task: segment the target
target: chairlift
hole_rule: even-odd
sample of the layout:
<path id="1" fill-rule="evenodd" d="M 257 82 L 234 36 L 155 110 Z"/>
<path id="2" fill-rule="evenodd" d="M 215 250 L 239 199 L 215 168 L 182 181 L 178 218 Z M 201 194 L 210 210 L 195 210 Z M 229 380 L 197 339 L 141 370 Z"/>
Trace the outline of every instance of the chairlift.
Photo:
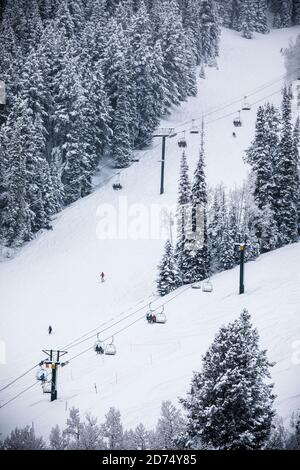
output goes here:
<path id="1" fill-rule="evenodd" d="M 202 287 L 202 291 L 205 292 L 209 292 L 209 293 L 213 291 L 213 287 L 212 282 L 208 279 L 207 281 L 203 282 Z"/>
<path id="2" fill-rule="evenodd" d="M 250 105 L 248 101 L 247 103 L 247 96 L 244 97 L 244 102 L 242 108 L 243 111 L 250 111 L 251 109 L 251 105 Z"/>
<path id="3" fill-rule="evenodd" d="M 103 354 L 105 350 L 105 343 L 99 339 L 99 335 L 97 333 L 97 339 L 95 343 L 94 344 L 94 351 L 98 354 Z"/>
<path id="4" fill-rule="evenodd" d="M 155 316 L 155 323 L 159 323 L 162 324 L 166 323 L 167 319 L 165 314 L 164 311 L 164 306 L 162 306 L 162 310 L 161 311 L 156 313 Z"/>
<path id="5" fill-rule="evenodd" d="M 155 314 L 155 310 L 151 307 L 151 303 L 150 301 L 148 310 L 146 314 L 146 319 L 148 323 L 154 323 Z"/>
<path id="6" fill-rule="evenodd" d="M 47 375 L 46 371 L 42 368 L 40 368 L 36 373 L 36 378 L 37 380 L 43 382 L 41 383 L 45 383 L 47 379 Z"/>
<path id="7" fill-rule="evenodd" d="M 106 345 L 105 350 L 105 355 L 115 355 L 117 351 L 116 352 L 116 347 L 113 342 L 113 337 L 112 340 L 110 344 Z"/>
<path id="8" fill-rule="evenodd" d="M 114 182 L 112 186 L 114 190 L 121 190 L 123 188 L 120 182 L 120 173 L 117 173 L 117 177 L 115 182 Z"/>
<path id="9" fill-rule="evenodd" d="M 47 393 L 49 394 L 51 393 L 51 389 L 52 385 L 51 382 L 44 382 L 42 385 L 42 387 L 43 393 Z"/>
<path id="10" fill-rule="evenodd" d="M 195 120 L 192 120 L 192 127 L 190 131 L 190 134 L 199 134 L 199 128 L 194 124 Z"/>
<path id="11" fill-rule="evenodd" d="M 187 142 L 185 138 L 185 132 L 184 130 L 183 137 L 179 138 L 178 143 L 179 148 L 186 148 L 187 146 Z"/>
<path id="12" fill-rule="evenodd" d="M 242 125 L 242 123 L 240 115 L 240 109 L 238 112 L 238 116 L 235 117 L 233 121 L 234 126 L 237 127 L 241 127 Z"/>
<path id="13" fill-rule="evenodd" d="M 191 287 L 194 289 L 201 289 L 201 282 L 196 282 L 192 284 Z"/>

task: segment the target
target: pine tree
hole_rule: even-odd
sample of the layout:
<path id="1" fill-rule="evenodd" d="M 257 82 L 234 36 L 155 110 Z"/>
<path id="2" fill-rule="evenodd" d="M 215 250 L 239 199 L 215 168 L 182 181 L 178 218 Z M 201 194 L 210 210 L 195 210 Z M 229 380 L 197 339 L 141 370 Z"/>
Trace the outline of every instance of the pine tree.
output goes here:
<path id="1" fill-rule="evenodd" d="M 277 206 L 276 217 L 279 230 L 281 245 L 287 244 L 296 241 L 298 233 L 297 212 L 297 205 L 298 195 L 297 191 L 298 173 L 298 165 L 297 156 L 294 151 L 291 115 L 291 97 L 289 89 L 286 86 L 283 91 L 282 112 L 282 124 L 281 137 L 277 154 L 277 172 L 276 176 L 277 196 Z"/>
<path id="2" fill-rule="evenodd" d="M 270 377 L 269 369 L 271 365 L 267 360 L 266 351 L 259 348 L 259 336 L 257 330 L 253 328 L 250 319 L 250 315 L 245 309 L 238 319 L 228 325 L 221 328 L 214 341 L 203 359 L 203 366 L 201 372 L 194 373 L 191 389 L 186 398 L 181 400 L 187 413 L 187 442 L 190 447 L 196 448 L 204 444 L 220 450 L 263 449 L 270 435 L 274 412 L 272 407 L 275 396 L 271 393 L 273 385 L 265 384 L 265 379 Z"/>
<path id="3" fill-rule="evenodd" d="M 72 407 L 69 412 L 69 417 L 67 420 L 67 427 L 64 429 L 63 434 L 63 438 L 67 439 L 68 447 L 70 449 L 74 448 L 74 449 L 78 448 L 78 445 L 80 438 L 82 426 L 82 423 L 80 418 L 79 409 Z"/>
<path id="4" fill-rule="evenodd" d="M 158 268 L 159 270 L 159 276 L 157 281 L 157 285 L 158 291 L 161 296 L 167 295 L 179 285 L 179 278 L 174 256 L 173 248 L 170 240 L 167 240 L 165 247 L 164 254 L 161 262 Z"/>
<path id="5" fill-rule="evenodd" d="M 230 269 L 234 266 L 235 262 L 234 247 L 234 241 L 232 238 L 229 225 L 224 226 L 220 247 L 220 267 L 222 270 L 226 270 Z"/>
<path id="6" fill-rule="evenodd" d="M 293 0 L 292 18 L 292 23 L 295 25 L 299 25 L 300 23 L 300 0 Z"/>
<path id="7" fill-rule="evenodd" d="M 276 2 L 274 2 L 274 15 L 273 26 L 276 28 L 282 28 L 290 26 L 292 22 L 292 8 L 293 0 L 276 0 Z"/>
<path id="8" fill-rule="evenodd" d="M 3 445 L 4 450 L 46 450 L 46 445 L 44 441 L 41 437 L 36 437 L 33 425 L 31 426 L 27 426 L 21 429 L 17 428 L 11 432 L 9 436 L 4 440 Z"/>
<path id="9" fill-rule="evenodd" d="M 191 271 L 191 266 L 193 266 L 193 253 L 190 246 L 189 234 L 191 231 L 191 215 L 192 210 L 191 201 L 191 187 L 188 172 L 189 171 L 186 154 L 183 151 L 181 160 L 179 182 L 177 217 L 177 243 L 175 253 L 175 257 L 177 264 L 180 278 L 182 283 L 185 284 L 192 282 L 193 277 Z"/>
<path id="10" fill-rule="evenodd" d="M 113 120 L 112 156 L 115 168 L 125 168 L 129 166 L 132 152 L 130 135 L 129 124 L 129 104 L 127 92 L 127 87 L 128 83 L 127 79 L 126 68 L 121 76 L 119 77 L 117 102 Z"/>
<path id="11" fill-rule="evenodd" d="M 253 3 L 253 0 L 243 0 L 242 6 L 241 19 L 241 27 L 242 33 L 244 38 L 249 39 L 251 39 L 253 35 L 253 32 L 255 28 L 255 11 Z"/>
<path id="12" fill-rule="evenodd" d="M 64 450 L 67 448 L 68 444 L 67 439 L 65 438 L 58 425 L 57 425 L 51 429 L 51 432 L 49 438 L 50 444 L 50 448 L 53 450 Z"/>
<path id="13" fill-rule="evenodd" d="M 219 21 L 217 13 L 215 6 L 215 1 L 211 0 L 201 0 L 199 6 L 199 25 L 200 43 L 201 57 L 202 61 L 206 64 L 212 64 L 216 58 L 219 54 L 219 46 L 220 32 Z"/>
<path id="14" fill-rule="evenodd" d="M 123 428 L 121 422 L 121 417 L 120 412 L 113 407 L 111 407 L 108 412 L 105 416 L 105 421 L 102 425 L 102 432 L 105 439 L 107 443 L 107 448 L 110 450 L 119 450 L 123 448 Z"/>
<path id="15" fill-rule="evenodd" d="M 297 208 L 298 230 L 298 234 L 300 235 L 300 158 L 299 154 L 300 136 L 300 119 L 298 116 L 297 118 L 294 126 L 293 135 L 293 147 L 294 159 L 296 168 L 295 181 L 296 206 Z"/>
<path id="16" fill-rule="evenodd" d="M 251 165 L 254 176 L 254 199 L 260 212 L 260 216 L 256 228 L 256 235 L 261 242 L 261 248 L 262 252 L 268 251 L 268 247 L 274 247 L 274 241 L 278 240 L 277 225 L 275 221 L 275 211 L 277 206 L 276 193 L 276 174 L 277 170 L 276 155 L 279 139 L 279 133 L 278 129 L 279 119 L 277 111 L 274 106 L 268 103 L 264 106 L 260 106 L 257 113 L 257 117 L 255 134 L 255 138 L 247 152 L 246 161 Z M 265 217 L 267 217 L 270 228 L 269 235 L 266 231 Z"/>
<path id="17" fill-rule="evenodd" d="M 155 434 L 156 448 L 163 450 L 173 450 L 178 448 L 176 441 L 183 430 L 185 425 L 183 417 L 180 411 L 169 401 L 163 401 L 161 408 L 161 414 L 157 424 Z"/>
<path id="18" fill-rule="evenodd" d="M 192 187 L 191 204 L 192 202 L 192 237 L 193 241 L 192 245 L 193 255 L 192 261 L 193 263 L 191 267 L 192 271 L 193 281 L 200 281 L 204 279 L 208 276 L 209 270 L 208 236 L 207 233 L 207 194 L 206 181 L 204 169 L 205 168 L 204 155 L 204 130 L 202 124 L 201 149 L 200 147 L 199 157 L 194 175 L 194 179 Z"/>
<path id="19" fill-rule="evenodd" d="M 256 0 L 256 10 L 254 28 L 255 31 L 264 34 L 269 32 L 268 24 L 267 11 L 268 13 L 267 2 L 266 0 Z"/>
<path id="20" fill-rule="evenodd" d="M 86 417 L 86 421 L 82 424 L 80 432 L 80 437 L 78 443 L 78 449 L 87 450 L 94 450 L 105 449 L 106 447 L 102 438 L 102 432 L 101 428 L 97 424 L 97 419 L 88 414 Z"/>

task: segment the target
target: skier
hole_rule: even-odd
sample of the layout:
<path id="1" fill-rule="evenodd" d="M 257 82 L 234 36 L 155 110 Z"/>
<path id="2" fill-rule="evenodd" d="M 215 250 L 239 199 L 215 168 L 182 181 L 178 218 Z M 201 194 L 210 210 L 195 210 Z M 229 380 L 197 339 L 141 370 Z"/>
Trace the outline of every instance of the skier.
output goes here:
<path id="1" fill-rule="evenodd" d="M 152 316 L 152 323 L 156 323 L 156 316 L 154 313 Z"/>
<path id="2" fill-rule="evenodd" d="M 97 345 L 95 349 L 96 349 L 96 353 L 99 354 L 103 354 L 104 352 L 104 351 L 101 345 Z"/>
<path id="3" fill-rule="evenodd" d="M 104 280 L 105 276 L 104 272 L 102 272 L 100 276 L 101 278 L 101 282 L 104 282 L 105 278 Z"/>
<path id="4" fill-rule="evenodd" d="M 232 136 L 235 138 L 236 137 L 236 133 L 234 132 L 233 131 Z"/>
<path id="5" fill-rule="evenodd" d="M 52 327 L 50 324 L 48 328 L 48 333 L 49 335 L 52 334 Z"/>

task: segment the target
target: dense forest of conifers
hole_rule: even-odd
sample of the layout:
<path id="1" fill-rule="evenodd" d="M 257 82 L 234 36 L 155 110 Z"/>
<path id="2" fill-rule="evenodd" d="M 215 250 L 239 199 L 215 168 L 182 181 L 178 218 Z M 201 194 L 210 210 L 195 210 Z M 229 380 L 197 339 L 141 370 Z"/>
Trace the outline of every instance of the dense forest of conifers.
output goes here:
<path id="1" fill-rule="evenodd" d="M 205 67 L 215 65 L 219 50 L 220 25 L 238 29 L 245 38 L 251 38 L 253 32 L 268 32 L 267 19 L 268 7 L 274 12 L 274 25 L 283 26 L 299 22 L 299 0 L 250 1 L 232 0 L 222 1 L 200 0 L 6 0 L 1 5 L 0 48 L 0 79 L 6 83 L 7 103 L 0 111 L 0 246 L 16 247 L 31 239 L 38 230 L 50 228 L 53 214 L 92 191 L 92 181 L 101 160 L 108 159 L 115 168 L 124 168 L 131 164 L 133 149 L 147 146 L 161 117 L 167 113 L 171 105 L 177 105 L 188 97 L 197 93 L 196 73 Z"/>

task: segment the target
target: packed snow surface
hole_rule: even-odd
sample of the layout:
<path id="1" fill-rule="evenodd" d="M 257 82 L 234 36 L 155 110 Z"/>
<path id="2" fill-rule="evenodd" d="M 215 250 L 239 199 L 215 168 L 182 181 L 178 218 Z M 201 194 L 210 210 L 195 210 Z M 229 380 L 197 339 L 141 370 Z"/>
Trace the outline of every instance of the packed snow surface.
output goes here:
<path id="1" fill-rule="evenodd" d="M 13 428 L 34 422 L 37 433 L 47 435 L 54 424 L 64 424 L 71 406 L 79 407 L 83 412 L 90 411 L 102 420 L 109 407 L 114 406 L 120 408 L 125 426 L 134 426 L 141 421 L 150 428 L 157 421 L 162 400 L 175 400 L 186 393 L 193 370 L 200 370 L 201 359 L 221 325 L 236 318 L 244 307 L 248 308 L 261 337 L 261 345 L 268 349 L 269 360 L 277 362 L 272 371 L 278 411 L 285 419 L 300 406 L 300 245 L 296 244 L 265 255 L 246 265 L 246 294 L 238 296 L 238 268 L 213 276 L 214 291 L 210 294 L 186 286 L 160 300 L 155 293 L 156 268 L 162 252 L 164 240 L 156 234 L 154 213 L 159 205 L 165 205 L 169 212 L 176 202 L 180 150 L 177 145 L 179 135 L 167 141 L 165 195 L 159 196 L 160 168 L 160 139 L 155 140 L 147 152 L 140 152 L 140 161 L 121 173 L 122 191 L 112 191 L 113 179 L 102 185 L 92 195 L 72 205 L 57 216 L 53 223 L 53 230 L 40 234 L 37 239 L 26 245 L 14 259 L 5 261 L 0 266 L 1 351 L 5 347 L 6 357 L 0 356 L 0 388 L 44 358 L 43 349 L 67 349 L 70 363 L 59 371 L 58 400 L 50 403 L 48 394 L 43 394 L 39 383 L 0 410 L 0 431 L 4 434 Z M 280 49 L 300 32 L 299 26 L 290 29 L 272 31 L 268 36 L 256 35 L 253 40 L 245 40 L 233 31 L 223 30 L 218 68 L 207 68 L 205 80 L 199 78 L 199 93 L 176 109 L 161 123 L 162 127 L 174 127 L 179 132 L 186 129 L 188 162 L 192 173 L 198 156 L 200 135 L 189 133 L 192 118 L 198 126 L 204 115 L 208 183 L 212 185 L 222 182 L 229 187 L 241 184 L 249 169 L 243 162 L 243 153 L 253 137 L 256 109 L 267 100 L 279 105 L 285 69 Z M 93 346 L 97 330 L 101 339 L 110 341 L 112 335 L 118 350 L 116 356 L 97 356 L 92 349 L 72 360 L 74 356 Z M 1 405 L 35 382 L 35 369 L 0 394 Z M 144 319 L 150 300 L 154 309 L 166 302 L 167 323 L 163 325 L 148 325 Z M 235 130 L 232 121 L 242 103 L 245 94 L 253 109 L 242 113 L 243 126 Z M 104 212 L 110 213 L 109 227 L 123 229 L 106 240 L 101 239 Z M 100 283 L 100 271 L 106 272 L 106 283 Z M 53 335 L 47 335 L 49 323 L 53 328 Z M 165 220 L 163 232 L 170 232 Z M 231 137 L 234 130 L 238 138 Z"/>

